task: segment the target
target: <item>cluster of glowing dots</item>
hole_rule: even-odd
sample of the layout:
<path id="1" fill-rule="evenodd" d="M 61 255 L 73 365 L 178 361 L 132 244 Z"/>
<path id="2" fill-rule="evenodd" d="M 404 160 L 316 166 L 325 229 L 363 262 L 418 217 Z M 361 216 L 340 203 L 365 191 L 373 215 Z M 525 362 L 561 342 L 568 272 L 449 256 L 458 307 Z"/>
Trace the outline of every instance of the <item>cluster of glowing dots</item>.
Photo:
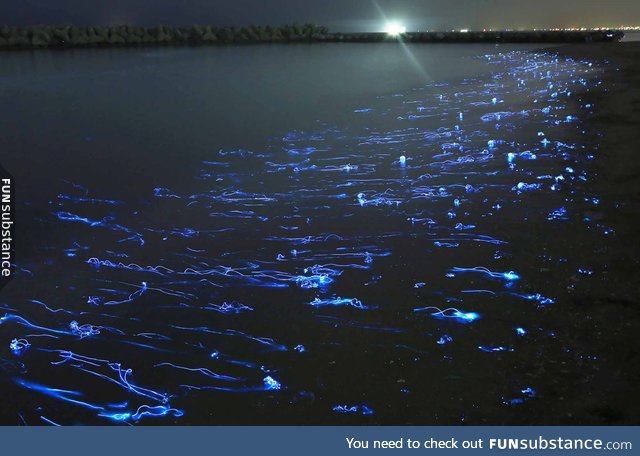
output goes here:
<path id="1" fill-rule="evenodd" d="M 502 240 L 479 232 L 487 227 L 472 209 L 480 200 L 496 209 L 481 216 L 494 216 L 504 206 L 508 216 L 510 200 L 524 203 L 530 194 L 544 192 L 549 184 L 568 186 L 582 174 L 578 164 L 562 166 L 563 174 L 542 175 L 535 181 L 526 179 L 547 162 L 556 158 L 570 159 L 573 145 L 554 141 L 553 123 L 546 117 L 541 125 L 534 124 L 542 114 L 549 117 L 553 108 L 576 127 L 580 118 L 566 115 L 558 104 L 525 111 L 509 111 L 509 92 L 499 95 L 483 79 L 482 86 L 466 88 L 457 100 L 458 86 L 440 85 L 439 102 L 428 106 L 428 97 L 417 109 L 425 118 L 444 109 L 460 123 L 430 131 L 428 125 L 350 135 L 336 128 L 312 133 L 294 132 L 284 137 L 287 147 L 260 155 L 244 149 L 218 152 L 220 156 L 251 157 L 266 169 L 246 176 L 229 160 L 202 162 L 229 170 L 201 175 L 222 183 L 192 195 L 180 189 L 156 188 L 146 190 L 168 207 L 189 207 L 198 223 L 194 228 L 163 225 L 159 219 L 145 226 L 143 217 L 129 228 L 115 215 L 125 202 L 90 197 L 86 188 L 81 196 L 58 195 L 60 210 L 52 213 L 57 220 L 108 235 L 113 243 L 106 251 L 76 242 L 62 253 L 93 267 L 88 270 L 100 273 L 98 291 L 80 297 L 93 307 L 82 313 L 73 308 L 53 309 L 38 300 L 31 300 L 49 312 L 72 316 L 50 328 L 11 314 L 0 317 L 0 324 L 9 322 L 47 334 L 28 334 L 8 340 L 10 353 L 26 362 L 34 355 L 58 354 L 62 359 L 49 363 L 93 375 L 156 404 L 94 404 L 80 400 L 84 392 L 51 388 L 18 379 L 16 384 L 70 404 L 96 411 L 99 417 L 132 424 L 147 418 L 176 419 L 187 413 L 171 407 L 168 401 L 179 392 L 161 392 L 133 383 L 133 371 L 116 362 L 87 356 L 98 344 L 118 341 L 145 349 L 146 368 L 172 367 L 185 375 L 206 377 L 206 384 L 175 384 L 177 391 L 190 390 L 274 394 L 295 388 L 277 374 L 282 366 L 259 362 L 248 349 L 243 360 L 233 352 L 213 350 L 209 355 L 219 373 L 193 363 L 173 364 L 160 357 L 184 354 L 184 345 L 169 345 L 185 341 L 195 353 L 229 336 L 263 350 L 314 354 L 310 339 L 290 347 L 279 342 L 277 334 L 256 335 L 233 328 L 234 320 L 255 309 L 224 293 L 249 286 L 288 289 L 294 303 L 314 307 L 310 313 L 323 324 L 403 333 L 405 328 L 370 324 L 369 320 L 382 312 L 366 312 L 385 305 L 385 295 L 369 292 L 358 298 L 349 283 L 357 284 L 359 270 L 367 287 L 390 278 L 381 275 L 391 264 L 373 260 L 379 257 L 400 258 L 393 266 L 405 265 L 402 253 L 391 248 L 392 239 L 423 240 L 426 247 L 469 249 L 464 261 L 476 259 L 474 244 L 509 245 L 508 231 Z M 489 290 L 463 289 L 461 293 L 485 293 L 502 300 L 526 299 L 541 307 L 556 302 L 539 293 L 518 289 L 525 276 L 482 256 L 483 264 L 500 266 L 451 267 L 446 258 L 433 277 L 419 275 L 406 282 L 427 303 L 442 296 L 447 304 L 412 309 L 425 317 L 426 325 L 438 325 L 432 341 L 436 346 L 471 347 L 486 353 L 515 352 L 509 341 L 466 344 L 464 337 L 474 338 L 473 325 L 492 325 L 491 313 L 484 314 L 484 308 L 454 295 L 459 284 L 490 281 Z M 191 312 L 214 311 L 226 316 L 192 327 L 158 318 L 161 327 L 146 319 L 144 332 L 139 332 L 137 308 L 142 310 L 157 300 L 158 312 Z M 220 258 L 208 250 L 209 238 L 228 236 L 231 243 L 248 233 L 263 233 L 268 245 L 246 257 L 248 250 L 226 251 Z M 465 133 L 465 128 L 476 124 L 499 132 L 517 130 L 520 122 L 532 131 L 531 144 L 511 142 L 508 136 L 492 139 L 482 130 Z M 571 200 L 550 199 L 544 208 L 542 221 L 568 220 L 572 212 Z M 296 176 L 269 193 L 249 191 L 269 174 L 290 172 Z M 376 413 L 369 406 L 347 400 L 329 408 L 335 414 L 370 415 Z M 507 76 L 521 76 L 518 53 L 503 56 L 512 72 L 494 74 L 508 87 Z M 82 345 L 85 355 L 45 348 L 50 339 Z M 509 326 L 511 336 L 526 344 L 537 329 Z M 119 319 L 122 329 L 103 326 L 100 317 L 119 318 L 118 305 L 132 319 Z M 509 404 L 518 404 L 536 396 L 534 390 L 519 388 L 515 398 L 502 399 Z M 386 36 L 400 39 L 407 29 L 397 21 L 386 24 Z M 116 206 L 99 215 L 88 216 L 79 204 Z M 382 217 L 412 222 L 391 231 L 382 230 L 391 225 L 375 223 Z M 403 117 L 416 100 L 403 100 L 397 120 L 419 121 L 420 116 Z M 225 228 L 209 231 L 196 229 L 222 219 L 238 222 L 220 224 Z M 154 259 L 150 251 L 161 239 L 164 251 L 161 259 Z M 111 271 L 132 276 L 127 282 L 112 280 Z M 509 259 L 510 251 L 495 251 L 493 260 Z M 395 105 L 379 114 L 396 120 Z M 379 109 L 366 108 L 354 112 L 375 116 Z M 465 179 L 451 182 L 458 166 Z M 595 272 L 582 266 L 577 272 L 587 277 Z M 465 336 L 454 325 L 466 325 L 471 335 Z M 123 363 L 134 361 L 122 350 Z M 345 152 L 337 158 L 330 154 L 333 149 Z M 597 205 L 594 195 L 580 195 Z M 235 375 L 240 368 L 254 373 Z M 144 273 L 147 281 L 132 277 Z M 517 89 L 525 91 L 524 78 Z M 72 213 L 63 210 L 73 203 Z M 313 173 L 326 172 L 321 179 Z"/>

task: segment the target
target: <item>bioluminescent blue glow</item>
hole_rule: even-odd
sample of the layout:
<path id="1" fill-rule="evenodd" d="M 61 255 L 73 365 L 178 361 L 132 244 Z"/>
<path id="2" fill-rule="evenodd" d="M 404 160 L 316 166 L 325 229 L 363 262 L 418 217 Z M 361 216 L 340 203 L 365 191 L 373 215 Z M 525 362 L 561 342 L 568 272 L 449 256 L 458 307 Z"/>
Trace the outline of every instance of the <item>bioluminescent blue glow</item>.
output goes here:
<path id="1" fill-rule="evenodd" d="M 339 298 L 334 298 L 326 299 L 316 298 L 308 304 L 316 307 L 333 306 L 349 306 L 361 309 L 366 309 L 362 302 L 356 298 Z"/>
<path id="2" fill-rule="evenodd" d="M 518 405 L 522 404 L 527 401 L 536 397 L 538 393 L 533 389 L 529 387 L 523 388 L 520 392 L 520 397 L 517 397 L 509 399 L 504 399 L 503 402 L 508 405 Z"/>
<path id="3" fill-rule="evenodd" d="M 131 186 L 131 195 L 109 194 L 109 185 L 97 181 L 94 188 L 69 183 L 47 195 L 43 219 L 35 222 L 34 232 L 50 233 L 30 246 L 38 259 L 20 264 L 0 321 L 10 351 L 0 366 L 15 381 L 11 385 L 35 398 L 21 420 L 53 425 L 166 423 L 197 424 L 293 416 L 301 409 L 307 418 L 368 421 L 429 416 L 442 425 L 457 417 L 485 417 L 487 407 L 515 406 L 536 398 L 546 355 L 558 358 L 557 366 L 576 363 L 576 341 L 564 334 L 572 329 L 546 312 L 570 308 L 591 281 L 605 278 L 602 263 L 586 256 L 577 245 L 605 249 L 621 228 L 601 215 L 613 202 L 592 188 L 597 176 L 597 135 L 584 126 L 590 107 L 578 98 L 597 81 L 598 70 L 582 62 L 546 54 L 532 54 L 502 49 L 477 60 L 486 71 L 446 82 L 425 79 L 424 86 L 373 96 L 345 109 L 346 123 L 338 115 L 289 132 L 286 125 L 250 147 L 241 137 L 236 144 L 221 145 L 212 133 L 195 155 L 186 150 L 183 167 L 163 162 L 177 176 L 169 181 L 156 173 Z M 479 397 L 468 384 L 487 368 L 491 386 Z M 456 398 L 444 407 L 438 396 Z"/>
<path id="4" fill-rule="evenodd" d="M 440 345 L 444 345 L 453 341 L 453 339 L 451 336 L 444 334 L 446 335 L 444 335 L 438 339 L 437 344 Z"/>
<path id="5" fill-rule="evenodd" d="M 465 268 L 455 267 L 451 269 L 451 273 L 467 273 L 471 272 L 480 273 L 492 278 L 504 279 L 509 282 L 520 280 L 520 276 L 516 273 L 512 271 L 502 272 L 495 272 L 483 267 Z"/>
<path id="6" fill-rule="evenodd" d="M 79 325 L 77 321 L 73 320 L 69 325 L 71 331 L 76 334 L 81 338 L 88 337 L 100 334 L 100 329 L 103 329 L 89 324 Z"/>
<path id="7" fill-rule="evenodd" d="M 172 416 L 178 418 L 184 415 L 184 411 L 164 406 L 154 406 L 142 405 L 134 412 L 103 412 L 98 415 L 116 421 L 127 421 L 129 420 L 138 421 L 145 417 L 159 417 Z"/>
<path id="8" fill-rule="evenodd" d="M 263 379 L 265 390 L 280 390 L 282 387 L 280 383 L 272 377 L 268 376 Z"/>
<path id="9" fill-rule="evenodd" d="M 86 402 L 76 398 L 83 397 L 83 392 L 67 390 L 49 387 L 35 383 L 26 381 L 22 379 L 16 379 L 16 383 L 25 388 L 31 390 L 77 405 L 83 407 L 94 410 L 104 410 L 104 407 Z"/>
<path id="10" fill-rule="evenodd" d="M 527 300 L 536 301 L 542 306 L 554 304 L 555 302 L 556 301 L 552 298 L 546 297 L 538 293 L 534 294 L 529 294 L 525 295 L 521 294 L 514 294 L 514 295 Z"/>
<path id="11" fill-rule="evenodd" d="M 10 350 L 16 355 L 20 355 L 21 354 L 28 349 L 31 345 L 26 339 L 13 339 L 9 345 Z"/>
<path id="12" fill-rule="evenodd" d="M 376 412 L 365 405 L 336 405 L 331 409 L 335 412 L 349 414 L 372 415 Z"/>
<path id="13" fill-rule="evenodd" d="M 430 306 L 431 307 L 420 308 L 414 309 L 414 312 L 430 312 L 430 315 L 436 318 L 441 319 L 452 319 L 458 322 L 463 323 L 470 323 L 475 321 L 480 318 L 479 314 L 472 312 L 467 312 L 461 311 L 455 308 L 440 309 L 436 307 Z"/>
<path id="14" fill-rule="evenodd" d="M 144 237 L 139 233 L 121 225 L 114 223 L 110 223 L 113 221 L 111 217 L 106 217 L 102 220 L 94 220 L 71 213 L 62 211 L 54 213 L 59 220 L 66 221 L 80 222 L 90 226 L 91 227 L 104 227 L 114 231 L 120 231 L 130 235 L 130 236 L 119 241 L 123 242 L 131 240 L 140 243 L 140 245 L 144 245 Z"/>
<path id="15" fill-rule="evenodd" d="M 506 352 L 513 351 L 513 349 L 511 348 L 506 347 L 502 346 L 492 347 L 482 346 L 478 346 L 479 350 L 487 353 Z"/>

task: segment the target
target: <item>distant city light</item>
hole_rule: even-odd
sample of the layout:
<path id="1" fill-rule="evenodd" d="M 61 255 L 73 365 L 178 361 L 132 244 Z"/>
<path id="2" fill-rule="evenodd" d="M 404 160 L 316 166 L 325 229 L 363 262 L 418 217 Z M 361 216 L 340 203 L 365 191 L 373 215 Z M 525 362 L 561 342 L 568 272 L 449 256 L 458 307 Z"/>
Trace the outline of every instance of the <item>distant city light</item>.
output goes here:
<path id="1" fill-rule="evenodd" d="M 406 27 L 400 23 L 396 22 L 391 22 L 386 25 L 386 29 L 385 30 L 388 35 L 393 36 L 397 36 L 401 34 L 406 33 Z"/>
<path id="2" fill-rule="evenodd" d="M 435 32 L 440 31 L 466 33 L 489 32 L 507 32 L 516 31 L 527 32 L 531 31 L 538 32 L 577 32 L 610 31 L 617 31 L 640 32 L 640 26 L 636 25 L 624 25 L 620 26 L 609 26 L 587 27 L 567 27 L 539 28 L 535 27 L 530 29 L 526 28 L 519 28 L 515 29 L 507 28 L 486 28 L 472 29 L 466 28 L 456 29 L 454 28 L 445 30 L 429 29 L 420 29 L 415 32 Z M 385 32 L 392 36 L 397 36 L 401 34 L 407 33 L 407 28 L 398 22 L 392 22 L 386 24 Z"/>

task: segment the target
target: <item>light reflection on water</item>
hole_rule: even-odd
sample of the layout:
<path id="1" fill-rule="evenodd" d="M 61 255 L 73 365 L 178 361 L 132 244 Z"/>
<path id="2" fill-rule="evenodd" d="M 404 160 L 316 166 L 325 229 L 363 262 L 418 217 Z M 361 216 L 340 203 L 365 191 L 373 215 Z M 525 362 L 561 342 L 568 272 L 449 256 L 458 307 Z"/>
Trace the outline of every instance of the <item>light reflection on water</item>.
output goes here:
<path id="1" fill-rule="evenodd" d="M 588 247 L 600 245 L 616 233 L 593 217 L 601 198 L 588 190 L 598 153 L 594 134 L 584 128 L 592 109 L 578 94 L 600 84 L 596 66 L 549 55 L 514 51 L 477 57 L 487 74 L 430 83 L 405 92 L 379 94 L 336 120 L 323 118 L 311 129 L 276 132 L 259 147 L 247 148 L 238 137 L 238 146 L 209 153 L 189 178 L 132 192 L 128 199 L 93 190 L 87 183 L 66 182 L 64 192 L 49 195 L 51 213 L 35 222 L 56 235 L 57 243 L 39 246 L 43 261 L 27 263 L 3 299 L 6 314 L 0 321 L 0 331 L 13 352 L 2 356 L 5 375 L 13 390 L 34 393 L 13 408 L 26 422 L 182 424 L 339 422 L 449 424 L 462 420 L 516 422 L 527 407 L 552 390 L 554 381 L 537 370 L 547 354 L 569 340 L 544 321 L 545 307 L 563 305 L 577 284 L 592 277 Z"/>

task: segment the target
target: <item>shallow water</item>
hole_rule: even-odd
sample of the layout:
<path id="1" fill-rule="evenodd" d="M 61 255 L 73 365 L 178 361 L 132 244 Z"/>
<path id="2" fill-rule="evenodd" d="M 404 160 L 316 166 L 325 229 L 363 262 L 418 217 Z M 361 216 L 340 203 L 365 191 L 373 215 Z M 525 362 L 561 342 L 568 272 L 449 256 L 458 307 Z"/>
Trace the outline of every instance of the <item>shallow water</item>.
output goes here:
<path id="1" fill-rule="evenodd" d="M 2 162 L 18 182 L 18 274 L 0 295 L 5 315 L 0 321 L 2 380 L 7 399 L 0 413 L 4 424 L 301 424 L 382 423 L 387 424 L 540 423 L 570 378 L 587 378 L 599 365 L 589 346 L 577 343 L 571 329 L 550 318 L 548 308 L 569 309 L 574 290 L 588 288 L 598 274 L 593 266 L 615 240 L 615 230 L 599 221 L 600 196 L 590 186 L 598 159 L 597 134 L 584 126 L 594 109 L 578 95 L 600 84 L 598 67 L 545 54 L 528 54 L 525 47 L 352 45 L 325 45 L 16 53 L 3 56 L 0 127 Z"/>

